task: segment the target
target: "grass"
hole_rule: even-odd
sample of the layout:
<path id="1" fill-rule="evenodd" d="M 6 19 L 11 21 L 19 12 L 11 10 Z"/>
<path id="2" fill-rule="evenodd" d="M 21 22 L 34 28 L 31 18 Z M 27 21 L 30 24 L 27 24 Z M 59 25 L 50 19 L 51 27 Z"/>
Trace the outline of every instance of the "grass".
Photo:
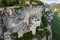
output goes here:
<path id="1" fill-rule="evenodd" d="M 50 6 L 52 6 L 52 9 L 59 9 L 57 10 L 58 14 L 58 17 L 60 17 L 60 4 L 55 4 Z"/>
<path id="2" fill-rule="evenodd" d="M 53 34 L 53 40 L 60 40 L 60 19 L 59 18 L 60 14 L 58 17 L 58 13 L 55 13 L 54 18 L 54 20 L 53 18 L 51 25 L 52 23 L 52 34 L 53 32 L 52 36 Z"/>
<path id="3" fill-rule="evenodd" d="M 58 17 L 60 17 L 60 10 L 58 10 Z"/>

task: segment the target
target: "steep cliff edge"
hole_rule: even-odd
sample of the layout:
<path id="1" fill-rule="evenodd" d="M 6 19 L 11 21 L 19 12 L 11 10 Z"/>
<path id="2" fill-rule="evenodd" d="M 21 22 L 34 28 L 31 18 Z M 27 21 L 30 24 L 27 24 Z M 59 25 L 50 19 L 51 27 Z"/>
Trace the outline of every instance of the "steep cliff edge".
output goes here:
<path id="1" fill-rule="evenodd" d="M 23 7 L 22 6 L 19 9 L 16 9 L 14 8 L 12 9 L 12 8 L 6 8 L 4 9 L 1 14 L 2 14 L 2 20 L 3 20 L 3 24 L 2 25 L 5 25 L 1 27 L 6 27 L 8 29 L 5 32 L 3 31 L 4 32 L 4 39 L 11 39 L 12 38 L 13 40 L 17 40 L 18 39 L 18 40 L 34 40 L 35 37 L 37 40 L 52 40 L 52 32 L 51 32 L 51 26 L 50 23 L 53 18 L 54 13 L 51 10 L 49 5 L 47 6 L 44 5 L 44 3 L 41 2 L 41 1 L 39 2 L 39 1 L 32 1 L 29 5 L 26 6 L 26 5 L 23 5 Z M 10 34 L 8 35 L 8 34 Z M 8 37 L 9 36 L 9 38 Z M 21 4 L 22 5 L 22 4 Z M 9 33 L 8 33 L 9 32 Z M 16 33 L 15 33 L 16 32 Z M 10 36 L 11 35 L 11 36 Z"/>

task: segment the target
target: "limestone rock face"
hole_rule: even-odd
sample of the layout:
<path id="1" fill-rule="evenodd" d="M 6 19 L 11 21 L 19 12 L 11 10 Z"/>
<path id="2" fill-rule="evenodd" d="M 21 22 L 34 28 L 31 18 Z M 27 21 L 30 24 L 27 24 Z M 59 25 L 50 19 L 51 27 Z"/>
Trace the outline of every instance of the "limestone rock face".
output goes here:
<path id="1" fill-rule="evenodd" d="M 9 17 L 7 21 L 7 28 L 14 28 L 14 27 L 18 27 L 18 28 L 23 30 L 23 29 L 25 30 L 26 29 L 27 30 L 27 28 L 30 29 L 31 25 L 34 25 L 35 28 L 36 26 L 40 25 L 41 22 L 42 12 L 43 11 L 43 6 L 32 6 L 32 7 L 27 7 L 22 10 L 19 11 L 19 10 L 17 10 L 18 12 L 17 13 L 14 11 L 11 10 L 11 9 L 9 9 L 10 10 L 10 12 L 8 12 L 10 16 Z M 17 14 L 20 12 L 20 15 Z M 21 11 L 21 12 L 20 11 Z M 30 26 L 29 26 L 30 25 Z"/>
<path id="2" fill-rule="evenodd" d="M 44 9 L 42 5 L 40 6 L 34 6 L 30 7 L 30 6 L 27 7 L 22 10 L 21 9 L 17 10 L 7 9 L 7 11 L 8 11 L 6 16 L 8 16 L 7 19 L 6 24 L 6 28 L 7 26 L 8 30 L 10 30 L 14 32 L 18 32 L 18 35 L 20 33 L 19 30 L 24 30 L 24 32 L 28 31 L 28 30 L 32 31 L 32 34 L 35 34 L 36 32 L 36 27 L 39 26 L 40 26 L 42 14 L 43 9 Z M 5 18 L 5 17 L 4 16 L 4 18 Z"/>
<path id="3" fill-rule="evenodd" d="M 4 39 L 7 40 L 12 40 L 10 36 L 11 33 L 8 31 L 4 33 Z"/>
<path id="4" fill-rule="evenodd" d="M 35 6 L 37 7 L 33 6 L 34 7 L 27 7 L 23 10 L 21 14 L 22 16 L 23 19 L 24 17 L 23 22 L 28 22 L 28 27 L 32 32 L 34 35 L 36 31 L 36 27 L 40 25 L 41 22 L 42 12 L 43 11 L 42 8 L 43 10 L 42 6 Z M 38 10 L 38 11 L 37 12 L 37 10 Z"/>
<path id="5" fill-rule="evenodd" d="M 42 22 L 41 19 L 43 15 L 42 10 L 43 12 L 44 8 L 41 4 L 41 6 L 33 6 L 29 7 L 31 6 L 25 7 L 25 8 L 21 10 L 22 9 L 17 10 L 7 9 L 9 11 L 5 13 L 7 14 L 3 17 L 4 23 L 5 21 L 4 25 L 6 25 L 8 31 L 17 32 L 18 32 L 18 37 L 24 36 L 22 35 L 28 31 L 32 31 L 32 34 L 35 34 L 36 32 L 36 28 L 38 25 L 39 27 Z M 42 29 L 41 29 L 39 30 L 44 30 Z M 36 38 L 32 39 L 35 40 L 35 39 Z M 49 29 L 50 29 L 50 28 L 49 27 Z M 43 40 L 44 40 L 44 39 L 43 38 Z"/>

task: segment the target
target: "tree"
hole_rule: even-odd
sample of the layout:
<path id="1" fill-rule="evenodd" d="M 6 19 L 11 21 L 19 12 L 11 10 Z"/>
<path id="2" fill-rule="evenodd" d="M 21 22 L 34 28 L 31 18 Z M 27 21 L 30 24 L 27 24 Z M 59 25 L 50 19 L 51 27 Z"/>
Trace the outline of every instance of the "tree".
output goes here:
<path id="1" fill-rule="evenodd" d="M 2 0 L 0 0 L 0 8 L 2 5 Z"/>
<path id="2" fill-rule="evenodd" d="M 6 0 L 2 0 L 2 6 L 6 6 L 7 4 Z"/>

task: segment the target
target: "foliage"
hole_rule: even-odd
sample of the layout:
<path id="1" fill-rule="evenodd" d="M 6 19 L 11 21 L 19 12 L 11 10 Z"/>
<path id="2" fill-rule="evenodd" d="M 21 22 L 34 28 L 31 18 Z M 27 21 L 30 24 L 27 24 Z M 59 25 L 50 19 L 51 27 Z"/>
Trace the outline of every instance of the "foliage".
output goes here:
<path id="1" fill-rule="evenodd" d="M 30 40 L 32 37 L 32 32 L 26 32 L 28 33 L 24 33 L 23 38 L 25 40 Z"/>
<path id="2" fill-rule="evenodd" d="M 53 36 L 52 40 L 60 40 L 60 17 L 59 19 L 58 14 L 59 13 L 55 12 L 54 17 L 54 19 L 53 19 L 51 24 L 52 28 L 52 38 Z"/>
<path id="3" fill-rule="evenodd" d="M 47 29 L 43 26 L 44 27 L 39 26 L 38 28 L 37 26 L 36 34 L 40 36 L 42 38 L 45 36 L 49 36 L 50 34 L 49 30 Z M 42 30 L 37 30 L 39 29 L 44 29 Z"/>
<path id="4" fill-rule="evenodd" d="M 4 40 L 5 39 L 0 39 L 0 40 Z"/>
<path id="5" fill-rule="evenodd" d="M 48 27 L 47 26 L 48 21 L 46 17 L 42 16 L 42 20 L 41 18 L 42 22 L 42 24 L 44 27 Z"/>
<path id="6" fill-rule="evenodd" d="M 60 3 L 58 4 L 51 4 L 52 10 L 58 9 L 56 10 L 58 13 L 59 18 L 60 16 Z"/>
<path id="7" fill-rule="evenodd" d="M 26 7 L 24 6 L 33 5 L 38 5 L 36 4 L 40 5 L 44 5 L 43 4 L 42 2 L 38 0 L 0 0 L 0 7 L 12 6 L 20 6 L 22 8 Z M 28 5 L 26 1 L 30 2 L 29 3 Z"/>
<path id="8" fill-rule="evenodd" d="M 21 38 L 17 38 L 17 40 L 24 40 L 23 37 L 19 37 Z"/>
<path id="9" fill-rule="evenodd" d="M 12 39 L 17 40 L 18 38 L 18 34 L 16 33 L 12 33 L 11 35 Z"/>
<path id="10" fill-rule="evenodd" d="M 12 37 L 13 35 L 13 39 L 16 40 L 31 40 L 32 36 L 33 36 L 31 31 L 24 33 L 23 37 L 18 38 L 18 34 L 16 33 L 11 34 Z"/>

